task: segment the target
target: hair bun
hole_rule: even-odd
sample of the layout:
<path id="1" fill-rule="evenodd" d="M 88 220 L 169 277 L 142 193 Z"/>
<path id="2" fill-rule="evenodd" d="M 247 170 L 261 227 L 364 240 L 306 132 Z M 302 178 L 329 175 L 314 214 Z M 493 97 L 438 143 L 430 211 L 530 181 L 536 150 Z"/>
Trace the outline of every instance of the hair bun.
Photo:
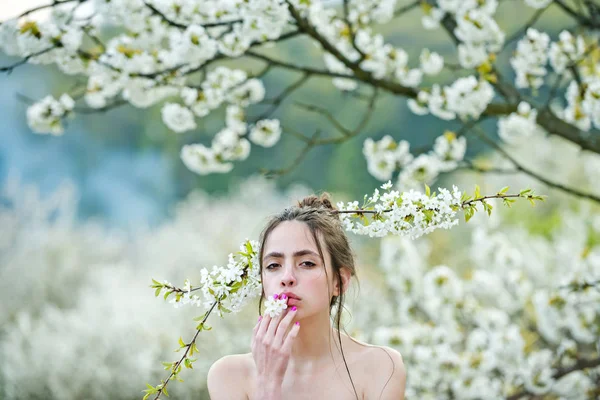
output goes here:
<path id="1" fill-rule="evenodd" d="M 319 196 L 313 195 L 308 196 L 304 198 L 297 203 L 300 208 L 323 208 L 327 209 L 331 211 L 338 211 L 334 206 L 331 201 L 330 196 L 326 191 Z"/>

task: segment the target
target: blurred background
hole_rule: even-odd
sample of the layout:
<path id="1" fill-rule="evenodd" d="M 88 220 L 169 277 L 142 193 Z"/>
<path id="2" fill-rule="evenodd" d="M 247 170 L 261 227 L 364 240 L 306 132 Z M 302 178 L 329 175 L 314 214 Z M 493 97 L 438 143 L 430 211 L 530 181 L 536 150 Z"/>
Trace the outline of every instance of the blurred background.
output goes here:
<path id="1" fill-rule="evenodd" d="M 385 135 L 408 140 L 412 150 L 431 145 L 436 136 L 459 126 L 430 116 L 418 117 L 408 110 L 405 99 L 385 97 L 364 133 L 340 146 L 319 146 L 292 172 L 270 180 L 260 174 L 261 168 L 284 168 L 300 149 L 300 141 L 286 136 L 272 150 L 254 146 L 248 159 L 237 164 L 231 173 L 199 176 L 185 168 L 178 155 L 182 145 L 207 140 L 222 126 L 223 114 L 216 112 L 200 121 L 198 129 L 181 135 L 169 131 L 161 120 L 160 105 L 143 110 L 128 105 L 99 114 L 78 114 L 61 137 L 33 134 L 25 121 L 27 105 L 49 94 L 60 95 L 83 78 L 66 76 L 53 67 L 25 64 L 9 74 L 0 74 L 0 292 L 0 399 L 140 399 L 146 382 L 155 384 L 165 377 L 160 361 L 173 361 L 178 338 L 193 335 L 193 319 L 201 310 L 176 309 L 154 297 L 149 285 L 152 277 L 182 285 L 185 278 L 198 279 L 200 268 L 226 264 L 227 256 L 246 238 L 256 238 L 268 217 L 310 192 L 329 191 L 336 201 L 360 199 L 382 183 L 368 174 L 361 146 L 366 137 L 377 139 Z M 456 184 L 470 192 L 477 183 L 484 193 L 493 193 L 506 185 L 518 189 L 531 186 L 550 197 L 546 203 L 533 209 L 527 204 L 508 209 L 498 205 L 492 218 L 477 216 L 472 223 L 417 240 L 393 242 L 404 269 L 448 265 L 460 275 L 478 266 L 523 267 L 529 280 L 544 283 L 584 251 L 597 255 L 600 230 L 597 205 L 549 188 L 523 175 L 492 175 L 460 170 L 439 178 L 435 187 Z M 374 341 L 376 327 L 394 313 L 393 302 L 377 310 L 360 301 L 384 287 L 391 293 L 398 288 L 386 282 L 391 266 L 385 262 L 381 241 L 351 236 L 359 261 L 360 289 L 350 296 L 348 329 L 358 337 Z M 202 333 L 196 370 L 182 374 L 186 382 L 172 384 L 170 391 L 176 399 L 206 398 L 205 373 L 214 360 L 226 354 L 248 351 L 250 329 L 257 313 L 254 308 L 235 318 L 214 319 L 214 330 Z M 562 141 L 539 138 L 526 149 L 513 149 L 513 154 L 557 181 L 596 191 L 600 178 L 598 157 L 582 157 L 576 148 Z M 418 8 L 403 18 L 379 27 L 390 42 L 405 49 L 413 61 L 425 46 L 444 55 L 453 54 L 453 45 L 443 32 L 422 30 Z M 338 118 L 351 126 L 361 115 L 363 102 L 342 94 L 331 85 L 316 80 L 296 93 L 295 101 L 319 97 Z M 500 26 L 508 33 L 518 30 L 535 12 L 520 1 L 504 1 L 495 16 Z M 317 48 L 301 40 L 288 42 L 268 50 L 282 59 L 321 62 Z M 326 121 L 284 103 L 276 115 L 301 132 L 309 132 Z M 563 14 L 551 9 L 535 25 L 554 37 L 571 22 Z M 468 138 L 468 157 L 491 163 L 503 161 L 476 139 Z M 294 78 L 290 73 L 275 71 L 266 78 L 267 98 L 279 93 Z M 0 21 L 47 1 L 0 2 Z M 18 61 L 0 53 L 0 66 Z M 481 242 L 482 232 L 496 232 L 493 240 Z M 502 64 L 506 77 L 514 77 L 506 59 Z M 482 126 L 495 137 L 495 121 Z"/>

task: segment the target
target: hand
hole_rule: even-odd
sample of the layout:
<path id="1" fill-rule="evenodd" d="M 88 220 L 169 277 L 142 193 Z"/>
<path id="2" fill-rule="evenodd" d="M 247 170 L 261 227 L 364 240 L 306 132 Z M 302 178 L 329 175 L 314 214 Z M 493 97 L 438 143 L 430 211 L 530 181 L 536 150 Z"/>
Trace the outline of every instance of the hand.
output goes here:
<path id="1" fill-rule="evenodd" d="M 281 387 L 291 354 L 293 343 L 297 335 L 300 328 L 299 321 L 292 325 L 292 321 L 296 313 L 296 307 L 286 309 L 282 314 L 277 317 L 273 318 L 269 316 L 260 317 L 253 331 L 252 344 L 252 353 L 257 368 L 258 384 L 258 398 L 263 399 L 281 399 Z"/>

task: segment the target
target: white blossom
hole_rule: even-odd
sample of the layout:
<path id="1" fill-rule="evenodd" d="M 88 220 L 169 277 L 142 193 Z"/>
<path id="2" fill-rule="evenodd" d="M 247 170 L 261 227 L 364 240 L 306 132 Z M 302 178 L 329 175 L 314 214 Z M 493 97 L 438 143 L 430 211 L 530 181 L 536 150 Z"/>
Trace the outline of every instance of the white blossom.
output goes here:
<path id="1" fill-rule="evenodd" d="M 166 103 L 162 109 L 162 117 L 163 121 L 167 126 L 170 129 L 178 133 L 181 133 L 186 131 L 195 129 L 197 126 L 192 111 L 188 108 L 176 103 Z"/>
<path id="2" fill-rule="evenodd" d="M 453 132 L 447 132 L 435 139 L 433 152 L 438 156 L 441 162 L 440 167 L 440 171 L 449 171 L 455 169 L 457 166 L 459 161 L 463 160 L 466 150 L 466 138 L 463 136 L 457 138 Z"/>
<path id="3" fill-rule="evenodd" d="M 265 300 L 264 305 L 265 309 L 264 313 L 272 318 L 279 316 L 284 310 L 288 308 L 287 305 L 287 300 L 279 298 L 270 297 Z"/>
<path id="4" fill-rule="evenodd" d="M 377 142 L 370 138 L 366 139 L 363 145 L 363 153 L 367 161 L 367 168 L 370 174 L 382 181 L 390 180 L 392 175 L 398 168 L 401 168 L 408 164 L 413 158 L 409 151 L 410 144 L 405 140 L 396 143 L 391 136 L 386 135 Z"/>
<path id="5" fill-rule="evenodd" d="M 541 32 L 529 27 L 523 39 L 519 40 L 515 54 L 510 61 L 511 65 L 515 71 L 516 75 L 516 86 L 519 88 L 528 88 L 526 87 L 539 88 L 544 82 L 544 77 L 547 72 L 545 66 L 548 60 L 548 49 L 550 42 L 550 37 L 545 33 Z"/>
<path id="6" fill-rule="evenodd" d="M 529 104 L 525 102 L 521 102 L 518 107 L 518 111 L 509 115 L 509 116 L 499 118 L 497 126 L 498 126 L 498 134 L 503 141 L 509 144 L 514 145 L 521 144 L 537 132 L 541 130 L 537 124 L 536 120 L 537 116 L 537 110 L 531 108 Z"/>
<path id="7" fill-rule="evenodd" d="M 420 56 L 421 69 L 425 74 L 430 75 L 436 75 L 440 73 L 443 68 L 444 64 L 444 60 L 442 56 L 435 52 L 431 52 L 427 49 L 423 49 Z"/>
<path id="8" fill-rule="evenodd" d="M 252 127 L 249 135 L 249 139 L 254 143 L 261 146 L 266 147 L 271 147 L 275 145 L 279 140 L 281 136 L 282 131 L 281 126 L 279 120 L 273 119 L 265 119 L 259 121 Z"/>
<path id="9" fill-rule="evenodd" d="M 40 101 L 30 106 L 27 111 L 27 116 L 28 124 L 34 132 L 43 134 L 48 133 L 54 135 L 60 135 L 64 133 L 62 121 L 65 117 L 69 116 L 74 107 L 74 101 L 68 94 L 64 94 L 57 100 L 51 96 L 46 97 Z"/>

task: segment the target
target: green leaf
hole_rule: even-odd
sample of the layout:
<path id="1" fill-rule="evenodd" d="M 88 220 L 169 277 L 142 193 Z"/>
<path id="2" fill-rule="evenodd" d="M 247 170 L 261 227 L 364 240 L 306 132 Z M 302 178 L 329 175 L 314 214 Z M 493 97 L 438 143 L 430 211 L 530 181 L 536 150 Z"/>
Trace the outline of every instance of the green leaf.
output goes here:
<path id="1" fill-rule="evenodd" d="M 186 346 L 186 345 L 180 336 L 179 341 L 180 342 L 178 342 L 181 348 L 187 347 Z"/>
<path id="2" fill-rule="evenodd" d="M 155 292 L 155 297 L 158 297 L 159 296 L 162 289 L 162 287 L 160 287 L 156 289 Z"/>
<path id="3" fill-rule="evenodd" d="M 481 198 L 480 189 L 481 188 L 477 185 L 475 185 L 475 188 L 474 199 L 478 199 Z"/>
<path id="4" fill-rule="evenodd" d="M 164 388 L 163 386 L 162 391 L 165 395 L 167 397 L 169 397 L 168 391 L 167 390 L 165 386 Z"/>
<path id="5" fill-rule="evenodd" d="M 498 194 L 505 194 L 509 189 L 509 187 L 507 186 L 503 188 L 502 188 Z"/>
<path id="6" fill-rule="evenodd" d="M 429 198 L 431 195 L 430 187 L 426 184 L 425 185 L 426 190 L 426 194 Z"/>
<path id="7" fill-rule="evenodd" d="M 465 211 L 465 221 L 467 222 L 471 219 L 474 214 L 474 206 L 468 206 L 467 208 L 466 206 L 464 213 Z"/>
<path id="8" fill-rule="evenodd" d="M 512 204 L 512 202 L 513 204 L 516 200 L 508 198 L 504 198 L 503 201 L 504 205 L 509 207 L 510 208 Z"/>
<path id="9" fill-rule="evenodd" d="M 520 191 L 519 195 L 523 197 L 524 196 L 532 192 L 532 190 L 530 189 L 525 189 L 521 191 Z"/>
<path id="10" fill-rule="evenodd" d="M 163 369 L 168 370 L 172 369 L 173 363 L 163 362 L 162 363 L 165 368 Z"/>
<path id="11" fill-rule="evenodd" d="M 464 191 L 461 197 L 461 202 L 463 203 L 470 200 L 472 198 L 465 192 Z"/>
<path id="12" fill-rule="evenodd" d="M 185 362 L 185 364 L 186 368 L 190 369 L 194 369 L 193 368 L 192 364 L 189 358 L 186 358 L 184 362 Z"/>
<path id="13" fill-rule="evenodd" d="M 154 285 L 162 287 L 163 285 L 163 284 L 152 278 L 152 281 Z"/>
<path id="14" fill-rule="evenodd" d="M 166 291 L 165 295 L 164 296 L 164 300 L 168 300 L 166 299 L 170 296 L 169 295 L 173 293 L 172 291 Z"/>

